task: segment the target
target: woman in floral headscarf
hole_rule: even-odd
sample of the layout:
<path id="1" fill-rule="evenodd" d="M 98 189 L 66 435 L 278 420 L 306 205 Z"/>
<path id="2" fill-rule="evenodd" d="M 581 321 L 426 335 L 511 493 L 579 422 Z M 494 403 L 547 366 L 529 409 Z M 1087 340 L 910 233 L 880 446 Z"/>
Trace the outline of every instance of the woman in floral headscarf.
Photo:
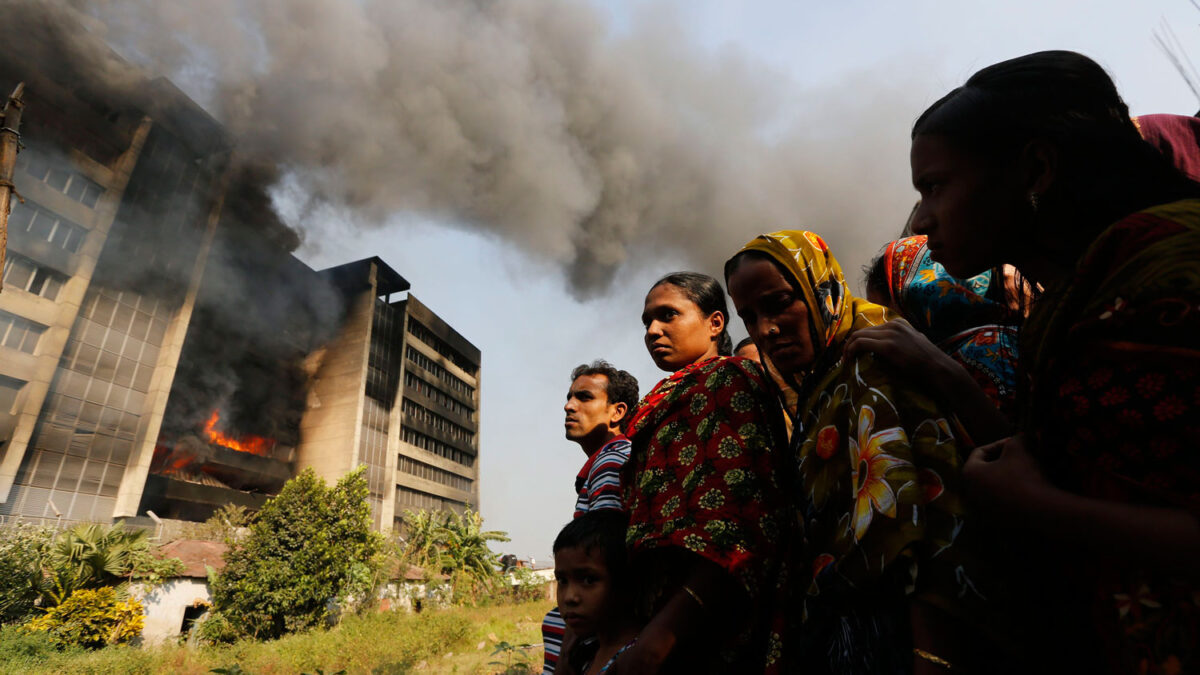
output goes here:
<path id="1" fill-rule="evenodd" d="M 961 620 L 979 616 L 983 590 L 977 570 L 962 552 L 963 510 L 959 489 L 963 453 L 947 419 L 930 397 L 910 383 L 895 380 L 868 355 L 843 360 L 843 345 L 855 331 L 889 321 L 889 310 L 850 295 L 840 267 L 823 240 L 812 232 L 787 231 L 756 237 L 725 265 L 726 280 L 737 311 L 762 354 L 797 385 L 800 403 L 792 441 L 803 536 L 790 555 L 795 595 L 784 602 L 800 609 L 798 627 L 785 627 L 779 643 L 801 648 L 785 656 L 789 673 L 884 673 L 939 672 L 949 664 L 972 671 L 981 667 L 970 658 L 979 649 L 966 643 L 974 624 Z"/>
<path id="2" fill-rule="evenodd" d="M 847 343 L 847 353 L 871 352 L 888 363 L 895 374 L 926 380 L 948 411 L 953 411 L 970 430 L 974 441 L 989 441 L 1008 436 L 1016 405 L 1017 328 L 1023 315 L 1009 304 L 1003 278 L 994 269 L 966 279 L 955 278 L 933 259 L 924 236 L 912 236 L 890 242 L 871 266 L 867 280 L 869 297 L 895 311 L 909 323 L 893 322 L 853 333 Z"/>

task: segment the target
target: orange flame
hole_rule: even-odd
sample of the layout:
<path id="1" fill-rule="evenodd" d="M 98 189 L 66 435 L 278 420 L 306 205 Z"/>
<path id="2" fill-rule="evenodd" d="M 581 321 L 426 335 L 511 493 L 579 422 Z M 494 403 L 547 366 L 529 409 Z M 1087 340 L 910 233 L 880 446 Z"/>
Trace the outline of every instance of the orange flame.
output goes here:
<path id="1" fill-rule="evenodd" d="M 219 412 L 215 409 L 211 414 L 204 427 L 205 436 L 210 443 L 241 452 L 245 452 L 261 456 L 268 456 L 275 443 L 274 440 L 252 435 L 247 435 L 240 438 L 235 438 L 215 428 L 220 419 Z"/>

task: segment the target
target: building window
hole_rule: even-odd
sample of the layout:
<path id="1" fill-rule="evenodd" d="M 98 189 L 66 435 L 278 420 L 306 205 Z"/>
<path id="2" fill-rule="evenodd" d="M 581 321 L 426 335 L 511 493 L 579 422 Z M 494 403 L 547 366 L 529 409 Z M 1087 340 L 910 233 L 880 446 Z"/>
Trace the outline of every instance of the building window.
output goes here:
<path id="1" fill-rule="evenodd" d="M 406 356 L 409 361 L 428 371 L 443 381 L 453 389 L 469 397 L 473 397 L 475 389 L 451 373 L 435 361 L 410 345 L 406 349 Z"/>
<path id="2" fill-rule="evenodd" d="M 401 455 L 398 458 L 398 468 L 401 472 L 438 483 L 456 489 L 469 492 L 472 486 L 473 480 L 454 473 L 408 457 Z"/>
<path id="3" fill-rule="evenodd" d="M 47 328 L 10 313 L 0 311 L 0 345 L 31 354 L 35 351 L 38 341 Z"/>
<path id="4" fill-rule="evenodd" d="M 42 266 L 27 258 L 10 253 L 5 260 L 3 271 L 3 282 L 5 288 L 17 288 L 51 300 L 57 299 L 58 294 L 68 277 Z"/>
<path id="5" fill-rule="evenodd" d="M 9 225 L 10 232 L 26 232 L 35 238 L 47 241 L 71 253 L 78 253 L 87 234 L 86 229 L 29 201 L 22 203 L 14 200 L 10 214 Z"/>
<path id="6" fill-rule="evenodd" d="M 405 487 L 398 486 L 395 501 L 397 511 L 410 510 L 451 510 L 457 512 L 462 512 L 464 504 L 433 495 L 425 492 Z"/>
<path id="7" fill-rule="evenodd" d="M 475 435 L 472 431 L 452 422 L 446 418 L 431 411 L 424 407 L 405 398 L 402 404 L 402 409 L 408 419 L 420 422 L 444 434 L 457 441 L 465 443 L 470 443 Z"/>
<path id="8" fill-rule="evenodd" d="M 74 170 L 52 166 L 48 158 L 36 153 L 26 152 L 18 155 L 18 165 L 29 175 L 90 208 L 94 208 L 104 191 L 103 187 Z"/>
<path id="9" fill-rule="evenodd" d="M 0 376 L 0 416 L 15 414 L 14 408 L 17 396 L 26 382 L 4 376 Z"/>
<path id="10" fill-rule="evenodd" d="M 451 411 L 465 418 L 470 419 L 474 411 L 472 407 L 466 405 L 453 398 L 440 389 L 430 384 L 410 370 L 405 370 L 405 382 L 406 390 L 419 393 L 430 398 Z"/>
<path id="11" fill-rule="evenodd" d="M 404 442 L 468 467 L 473 467 L 475 460 L 475 456 L 405 426 L 401 428 Z"/>
<path id="12" fill-rule="evenodd" d="M 410 318 L 409 323 L 409 332 L 419 340 L 433 348 L 439 353 L 467 373 L 474 376 L 477 371 L 477 366 L 456 350 L 451 347 L 428 328 L 419 322 Z"/>

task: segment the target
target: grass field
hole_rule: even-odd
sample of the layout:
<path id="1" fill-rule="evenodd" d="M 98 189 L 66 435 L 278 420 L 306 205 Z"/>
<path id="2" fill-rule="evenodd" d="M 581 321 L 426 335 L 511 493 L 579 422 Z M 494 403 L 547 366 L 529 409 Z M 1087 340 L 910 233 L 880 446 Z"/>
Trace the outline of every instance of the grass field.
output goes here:
<path id="1" fill-rule="evenodd" d="M 494 675 L 498 673 L 540 672 L 542 649 L 535 647 L 492 655 L 498 644 L 504 642 L 514 645 L 540 643 L 540 620 L 553 605 L 552 601 L 478 608 L 452 608 L 415 614 L 388 612 L 348 618 L 335 628 L 294 635 L 270 642 L 240 642 L 231 646 L 190 648 L 175 645 L 141 649 L 130 647 L 108 648 L 92 652 L 48 652 L 37 649 L 3 649 L 0 653 L 0 674 L 145 674 L 202 675 L 216 669 L 247 675 L 288 675 L 323 672 L 327 675 L 344 670 L 347 675 L 367 674 L 394 675 L 404 673 L 459 673 L 467 675 Z M 529 664 L 529 670 L 523 670 L 520 664 Z"/>

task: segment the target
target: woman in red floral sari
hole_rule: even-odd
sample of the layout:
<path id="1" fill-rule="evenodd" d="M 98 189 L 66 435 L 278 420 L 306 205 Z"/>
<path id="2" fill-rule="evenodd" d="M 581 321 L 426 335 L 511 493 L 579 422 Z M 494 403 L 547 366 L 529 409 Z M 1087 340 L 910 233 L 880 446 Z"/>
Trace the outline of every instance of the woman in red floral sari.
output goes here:
<path id="1" fill-rule="evenodd" d="M 1140 135 L 1111 79 L 1095 61 L 1071 52 L 1041 52 L 988 66 L 930 107 L 914 124 L 911 158 L 914 185 L 923 196 L 912 231 L 927 235 L 933 257 L 956 276 L 966 277 L 1006 262 L 1045 288 L 1020 332 L 1018 435 L 975 450 L 964 467 L 965 494 L 1006 528 L 1011 547 L 1022 552 L 1031 609 L 1021 622 L 1044 627 L 1023 672 L 1200 673 L 1200 355 L 1200 186 L 1183 176 Z"/>
<path id="2" fill-rule="evenodd" d="M 776 579 L 782 503 L 777 477 L 778 450 L 785 446 L 780 409 L 754 361 L 728 356 L 731 346 L 725 325 L 727 313 L 723 291 L 717 280 L 693 272 L 664 276 L 647 294 L 643 315 L 646 345 L 657 366 L 674 374 L 657 384 L 643 400 L 626 430 L 633 447 L 621 481 L 630 521 L 628 542 L 643 581 L 640 608 L 647 622 L 635 645 L 616 662 L 619 673 L 761 673 L 765 663 L 764 594 Z"/>

